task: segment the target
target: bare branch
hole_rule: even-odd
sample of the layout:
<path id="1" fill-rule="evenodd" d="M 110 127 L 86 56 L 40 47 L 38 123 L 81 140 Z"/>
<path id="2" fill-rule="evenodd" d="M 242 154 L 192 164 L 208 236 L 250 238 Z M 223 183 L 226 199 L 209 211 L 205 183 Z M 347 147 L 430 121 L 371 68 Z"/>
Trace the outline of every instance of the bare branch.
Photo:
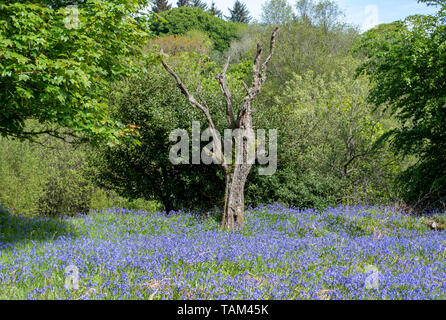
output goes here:
<path id="1" fill-rule="evenodd" d="M 226 103 L 226 112 L 229 126 L 233 128 L 237 127 L 235 121 L 234 117 L 232 99 L 231 93 L 227 85 L 226 80 L 226 72 L 228 68 L 230 62 L 230 58 L 229 56 L 224 67 L 222 70 L 221 74 L 216 74 L 216 78 L 219 84 L 224 97 L 225 97 Z"/>
<path id="2" fill-rule="evenodd" d="M 255 85 L 258 81 L 260 76 L 260 63 L 263 52 L 264 46 L 263 44 L 257 44 L 257 52 L 254 61 L 253 72 L 254 70 L 254 81 Z"/>
<path id="3" fill-rule="evenodd" d="M 183 94 L 187 97 L 190 103 L 201 110 L 206 114 L 208 114 L 208 112 L 207 108 L 199 103 L 189 92 L 186 87 L 178 76 L 170 67 L 164 60 L 161 60 L 163 66 L 166 70 L 169 73 L 174 77 L 176 81 L 178 86 Z"/>
<path id="4" fill-rule="evenodd" d="M 279 28 L 280 27 L 276 26 L 273 31 L 270 41 L 270 52 L 268 56 L 262 66 L 262 82 L 264 82 L 266 78 L 266 70 L 269 63 L 271 59 L 274 52 L 275 46 L 276 41 Z"/>
<path id="5" fill-rule="evenodd" d="M 247 93 L 248 95 L 249 93 L 249 88 L 245 82 L 243 81 L 242 80 L 242 85 L 243 85 Z"/>
<path id="6" fill-rule="evenodd" d="M 172 68 L 163 60 L 161 60 L 162 64 L 166 71 L 172 75 L 176 81 L 178 86 L 183 94 L 188 99 L 190 103 L 199 109 L 203 112 L 208 122 L 209 128 L 210 129 L 216 150 L 212 150 L 215 151 L 207 153 L 212 157 L 216 159 L 222 159 L 223 157 L 221 147 L 221 141 L 217 134 L 213 121 L 208 109 L 207 105 L 203 105 L 196 100 L 190 93 L 182 81 Z M 229 170 L 228 166 L 222 162 L 221 165 L 224 171 Z M 199 96 L 200 81 L 197 90 Z M 199 97 L 200 101 L 202 99 Z"/>
<path id="7" fill-rule="evenodd" d="M 263 52 L 264 48 L 264 44 L 257 44 L 257 52 L 254 60 L 253 71 L 253 80 L 252 87 L 248 89 L 245 83 L 244 85 L 245 89 L 247 90 L 247 94 L 243 102 L 242 108 L 238 111 L 237 122 L 238 122 L 247 114 L 251 114 L 251 106 L 253 101 L 257 95 L 260 91 L 262 86 L 266 79 L 266 73 L 267 67 L 273 55 L 277 37 L 279 28 L 280 27 L 276 26 L 273 31 L 271 36 L 270 43 L 270 52 L 268 56 L 262 65 L 260 65 Z"/>
<path id="8" fill-rule="evenodd" d="M 198 75 L 197 80 L 197 85 L 196 94 L 201 103 L 203 104 L 205 108 L 209 110 L 209 108 L 206 102 L 202 97 L 200 93 L 201 87 L 201 82 L 200 75 Z"/>

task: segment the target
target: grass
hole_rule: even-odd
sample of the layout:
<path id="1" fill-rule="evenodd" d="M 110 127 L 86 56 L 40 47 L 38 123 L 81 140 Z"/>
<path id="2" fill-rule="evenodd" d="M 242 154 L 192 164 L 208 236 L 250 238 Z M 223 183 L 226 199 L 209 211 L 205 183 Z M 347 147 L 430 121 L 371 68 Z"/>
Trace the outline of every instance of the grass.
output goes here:
<path id="1" fill-rule="evenodd" d="M 416 217 L 397 212 L 385 207 L 340 207 L 327 209 L 323 212 L 282 207 L 278 205 L 265 205 L 247 211 L 245 226 L 242 231 L 228 232 L 220 229 L 218 222 L 211 217 L 206 219 L 182 212 L 167 216 L 162 213 L 150 214 L 142 211 L 119 209 L 110 209 L 60 220 L 22 218 L 11 216 L 4 211 L 0 213 L 0 299 L 444 299 L 446 292 L 446 232 L 442 227 L 445 220 L 443 215 Z M 76 278 L 66 267 L 73 266 L 78 270 L 79 287 L 66 289 L 67 279 Z M 431 221 L 437 221 L 436 229 L 432 228 Z"/>

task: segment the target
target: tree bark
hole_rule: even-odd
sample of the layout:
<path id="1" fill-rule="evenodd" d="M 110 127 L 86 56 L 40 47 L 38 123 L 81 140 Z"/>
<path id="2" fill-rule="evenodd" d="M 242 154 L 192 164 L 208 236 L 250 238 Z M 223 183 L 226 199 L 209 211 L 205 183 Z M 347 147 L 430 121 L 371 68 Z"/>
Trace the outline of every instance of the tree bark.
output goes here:
<path id="1" fill-rule="evenodd" d="M 222 227 L 226 229 L 231 230 L 242 228 L 244 219 L 244 189 L 246 181 L 247 176 L 249 171 L 244 170 L 243 165 L 236 165 L 233 172 L 226 174 L 226 183 L 223 214 L 222 221 Z"/>

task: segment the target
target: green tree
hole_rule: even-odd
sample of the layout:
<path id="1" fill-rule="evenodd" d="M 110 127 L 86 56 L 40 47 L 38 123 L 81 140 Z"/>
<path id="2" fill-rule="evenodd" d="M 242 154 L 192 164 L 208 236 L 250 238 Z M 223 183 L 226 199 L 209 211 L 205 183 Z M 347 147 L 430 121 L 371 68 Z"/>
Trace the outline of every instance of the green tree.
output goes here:
<path id="1" fill-rule="evenodd" d="M 281 31 L 281 35 L 278 39 L 277 48 L 278 55 L 272 62 L 269 70 L 270 74 L 270 81 L 266 84 L 268 88 L 264 92 L 263 97 L 270 99 L 265 103 L 274 104 L 273 97 L 278 95 L 283 88 L 283 84 L 291 79 L 294 72 L 302 75 L 311 70 L 316 75 L 331 75 L 336 67 L 338 61 L 347 55 L 351 49 L 358 34 L 356 29 L 346 28 L 331 30 L 326 33 L 321 27 L 306 23 L 299 20 L 282 26 Z"/>
<path id="2" fill-rule="evenodd" d="M 314 23 L 318 26 L 320 26 L 325 33 L 338 27 L 340 19 L 343 15 L 343 13 L 336 2 L 332 0 L 322 0 L 313 6 L 314 10 Z"/>
<path id="3" fill-rule="evenodd" d="M 155 1 L 152 7 L 152 12 L 157 13 L 164 12 L 162 11 L 167 11 L 171 9 L 171 5 L 169 4 L 167 0 L 155 0 Z"/>
<path id="4" fill-rule="evenodd" d="M 212 1 L 211 5 L 208 11 L 214 16 L 219 17 L 217 18 L 222 18 L 223 16 L 222 11 L 217 8 L 214 1 Z"/>
<path id="5" fill-rule="evenodd" d="M 232 9 L 228 7 L 229 13 L 230 11 L 230 16 L 226 17 L 229 21 L 233 22 L 244 23 L 246 24 L 250 22 L 252 18 L 250 17 L 249 12 L 245 4 L 238 0 L 236 0 L 234 4 Z"/>
<path id="6" fill-rule="evenodd" d="M 139 65 L 137 60 L 143 56 L 140 49 L 148 35 L 147 20 L 144 14 L 134 15 L 145 5 L 145 1 L 113 1 L 87 0 L 79 3 L 77 9 L 64 7 L 65 1 L 9 1 L 0 3 L 0 98 L 1 102 L 0 115 L 0 135 L 31 139 L 39 134 L 48 133 L 56 136 L 67 135 L 116 142 L 123 132 L 129 132 L 118 123 L 109 118 L 107 111 L 107 101 L 104 97 L 111 82 L 133 72 Z M 41 124 L 32 130 L 26 128 L 26 119 L 37 119 Z"/>
<path id="7" fill-rule="evenodd" d="M 100 209 L 95 205 L 101 202 L 101 208 L 118 204 L 108 200 L 107 192 L 96 187 L 87 172 L 87 165 L 89 145 L 73 145 L 49 136 L 39 136 L 35 142 L 21 141 L 5 138 L 0 138 L 0 203 L 19 215 L 28 216 L 47 215 L 51 216 L 70 215 L 88 212 L 91 208 Z M 35 124 L 27 124 L 31 127 Z"/>
<path id="8" fill-rule="evenodd" d="M 207 4 L 201 0 L 189 0 L 189 6 L 205 10 L 209 9 L 208 8 Z"/>
<path id="9" fill-rule="evenodd" d="M 300 18 L 302 22 L 306 23 L 310 23 L 312 21 L 312 17 L 314 12 L 314 7 L 315 5 L 314 0 L 298 0 L 295 5 L 298 14 L 298 18 Z"/>
<path id="10" fill-rule="evenodd" d="M 262 4 L 262 22 L 266 24 L 272 24 L 270 25 L 278 24 L 282 25 L 283 24 L 291 22 L 293 19 L 293 9 L 286 0 L 270 0 Z"/>
<path id="11" fill-rule="evenodd" d="M 188 6 L 189 4 L 189 0 L 178 0 L 177 3 L 176 2 L 178 9 L 179 7 Z"/>
<path id="12" fill-rule="evenodd" d="M 281 158 L 288 159 L 286 165 L 294 167 L 299 173 L 299 184 L 308 182 L 320 184 L 322 189 L 314 188 L 313 200 L 323 195 L 329 200 L 339 202 L 347 200 L 351 203 L 384 203 L 393 200 L 394 194 L 391 181 L 397 168 L 395 160 L 384 145 L 377 143 L 380 136 L 392 124 L 383 112 L 374 111 L 374 105 L 367 102 L 370 81 L 365 77 L 354 79 L 355 67 L 359 65 L 359 61 L 350 57 L 346 57 L 335 62 L 336 68 L 329 77 L 323 74 L 315 75 L 313 71 L 309 70 L 303 74 L 294 73 L 292 79 L 287 82 L 283 91 L 276 99 L 276 105 L 282 109 L 287 119 L 286 126 L 282 131 Z M 308 201 L 311 197 L 307 195 L 294 201 Z M 326 182 L 333 183 L 331 187 L 326 186 Z M 319 201 L 313 205 L 324 204 Z"/>
<path id="13" fill-rule="evenodd" d="M 359 45 L 361 52 L 365 53 L 368 59 L 359 70 L 369 75 L 374 83 L 370 93 L 370 100 L 377 105 L 389 109 L 399 121 L 400 125 L 386 134 L 383 138 L 390 138 L 394 146 L 403 156 L 415 157 L 415 161 L 399 178 L 407 202 L 417 206 L 444 206 L 446 201 L 446 112 L 446 75 L 444 66 L 446 65 L 446 28 L 445 21 L 446 3 L 442 1 L 423 1 L 428 3 L 442 6 L 438 14 L 430 16 L 412 16 L 403 21 L 398 21 L 390 25 L 380 26 L 364 34 Z"/>
<path id="14" fill-rule="evenodd" d="M 322 28 L 322 30 L 326 33 L 343 25 L 341 22 L 341 18 L 345 15 L 334 0 L 324 0 L 317 2 L 314 0 L 300 0 L 296 2 L 295 6 L 298 12 L 298 17 L 300 21 L 306 24 L 311 24 Z"/>
<path id="15" fill-rule="evenodd" d="M 173 34 L 183 35 L 189 31 L 196 30 L 206 32 L 213 42 L 216 50 L 222 52 L 229 47 L 231 41 L 237 37 L 237 28 L 236 24 L 225 21 L 201 9 L 192 7 L 182 7 L 180 8 L 174 8 L 164 13 L 163 14 L 163 18 L 168 22 L 164 22 L 157 20 L 152 21 L 152 25 L 151 28 L 154 34 L 158 35 Z"/>

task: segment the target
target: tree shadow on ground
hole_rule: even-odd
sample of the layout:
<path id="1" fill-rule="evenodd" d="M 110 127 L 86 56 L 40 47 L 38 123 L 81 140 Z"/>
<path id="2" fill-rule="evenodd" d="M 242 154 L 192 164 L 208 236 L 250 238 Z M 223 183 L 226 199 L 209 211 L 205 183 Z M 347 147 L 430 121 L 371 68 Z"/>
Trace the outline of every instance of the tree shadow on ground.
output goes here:
<path id="1" fill-rule="evenodd" d="M 75 237 L 77 233 L 74 227 L 67 221 L 59 218 L 39 217 L 25 217 L 13 215 L 0 205 L 0 250 L 10 249 L 19 244 L 30 241 L 37 242 L 41 242 L 55 239 L 61 236 L 70 237 Z"/>

